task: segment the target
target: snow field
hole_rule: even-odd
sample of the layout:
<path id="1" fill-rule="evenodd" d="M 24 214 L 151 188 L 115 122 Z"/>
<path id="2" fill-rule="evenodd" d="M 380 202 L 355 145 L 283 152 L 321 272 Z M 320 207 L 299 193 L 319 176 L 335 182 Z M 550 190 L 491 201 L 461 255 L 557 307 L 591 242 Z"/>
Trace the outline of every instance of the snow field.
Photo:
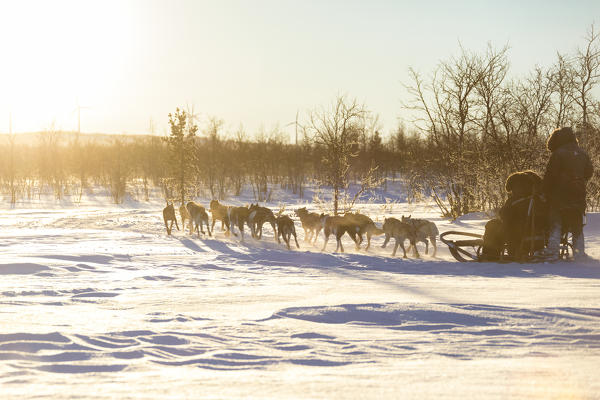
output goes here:
<path id="1" fill-rule="evenodd" d="M 161 204 L 141 206 L 130 204 L 118 207 L 93 204 L 55 208 L 0 210 L 0 397 L 5 398 L 27 397 L 94 398 L 429 398 L 596 398 L 600 390 L 596 369 L 600 364 L 600 267 L 599 262 L 543 264 L 459 264 L 439 241 L 436 259 L 424 254 L 424 245 L 419 244 L 422 259 L 390 257 L 393 243 L 382 249 L 383 236 L 374 237 L 370 251 L 356 251 L 348 236 L 344 240 L 345 254 L 333 253 L 335 242 L 331 237 L 326 252 L 321 254 L 322 234 L 314 247 L 304 241 L 304 233 L 290 206 L 285 210 L 295 221 L 301 249 L 289 251 L 275 240 L 268 224 L 261 242 L 251 238 L 246 227 L 246 241 L 224 236 L 218 222 L 214 238 L 176 231 L 168 238 L 161 217 Z M 431 204 L 363 204 L 357 208 L 381 224 L 384 217 L 410 214 L 435 221 L 441 233 L 450 229 L 481 232 L 487 215 L 469 215 L 453 223 L 440 219 Z M 589 255 L 600 258 L 600 216 L 590 213 L 585 231 Z"/>

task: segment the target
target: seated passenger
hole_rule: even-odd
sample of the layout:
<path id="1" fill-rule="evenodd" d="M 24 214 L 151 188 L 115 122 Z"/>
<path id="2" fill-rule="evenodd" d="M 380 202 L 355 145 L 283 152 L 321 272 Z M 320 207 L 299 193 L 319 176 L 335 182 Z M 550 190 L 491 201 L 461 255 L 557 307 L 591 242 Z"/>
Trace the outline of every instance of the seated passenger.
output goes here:
<path id="1" fill-rule="evenodd" d="M 504 223 L 508 256 L 516 260 L 520 260 L 536 251 L 544 248 L 547 216 L 546 204 L 542 196 L 542 178 L 533 171 L 524 171 L 511 174 L 507 179 L 505 188 L 509 195 L 504 205 L 500 211 L 500 217 Z"/>
<path id="2" fill-rule="evenodd" d="M 508 193 L 508 198 L 499 213 L 499 218 L 491 220 L 486 224 L 483 241 L 482 260 L 497 260 L 501 258 L 506 247 L 509 258 L 516 260 L 520 260 L 538 250 L 543 249 L 545 241 L 546 221 L 546 206 L 541 194 L 542 178 L 533 171 L 524 171 L 511 174 L 506 181 L 505 188 Z"/>

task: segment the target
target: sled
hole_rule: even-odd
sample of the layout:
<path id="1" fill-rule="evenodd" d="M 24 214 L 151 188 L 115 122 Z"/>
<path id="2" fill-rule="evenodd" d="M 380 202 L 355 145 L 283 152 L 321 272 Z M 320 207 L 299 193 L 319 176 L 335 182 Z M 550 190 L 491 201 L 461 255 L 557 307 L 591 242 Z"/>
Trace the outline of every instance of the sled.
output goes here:
<path id="1" fill-rule="evenodd" d="M 473 233 L 457 231 L 450 231 L 440 234 L 440 240 L 448 246 L 450 252 L 455 259 L 461 262 L 477 262 L 481 260 L 481 252 L 483 245 L 483 235 Z M 455 236 L 470 237 L 470 239 L 450 240 L 447 236 Z M 464 249 L 469 248 L 470 250 Z"/>
<path id="2" fill-rule="evenodd" d="M 492 262 L 544 262 L 549 259 L 540 255 L 541 251 L 547 246 L 547 233 L 542 229 L 536 229 L 536 215 L 539 211 L 539 204 L 543 204 L 543 199 L 534 191 L 531 195 L 514 200 L 508 205 L 509 209 L 516 206 L 525 206 L 520 213 L 525 223 L 521 229 L 521 239 L 517 246 L 513 243 L 512 253 L 518 253 L 518 257 L 513 254 L 509 255 L 509 246 L 506 242 L 498 248 L 499 253 L 492 250 L 493 255 L 484 255 L 483 248 L 484 243 L 483 235 L 469 232 L 453 231 L 444 232 L 440 236 L 440 240 L 447 245 L 451 254 L 459 262 L 481 262 L 485 261 Z M 573 260 L 573 246 L 572 233 L 568 231 L 568 224 L 563 220 L 562 226 L 564 230 L 561 236 L 559 255 L 559 260 Z"/>
<path id="3" fill-rule="evenodd" d="M 542 262 L 547 261 L 543 258 L 531 254 L 523 259 L 516 260 L 507 255 L 507 248 L 504 248 L 498 260 L 482 259 L 483 239 L 483 235 L 474 233 L 457 231 L 448 231 L 440 234 L 440 240 L 447 245 L 451 254 L 457 261 L 464 262 L 485 262 L 485 261 L 506 263 L 509 262 Z M 573 260 L 573 251 L 572 236 L 570 231 L 562 234 L 559 256 L 559 260 Z M 538 240 L 540 237 L 534 236 L 523 239 L 526 240 Z"/>

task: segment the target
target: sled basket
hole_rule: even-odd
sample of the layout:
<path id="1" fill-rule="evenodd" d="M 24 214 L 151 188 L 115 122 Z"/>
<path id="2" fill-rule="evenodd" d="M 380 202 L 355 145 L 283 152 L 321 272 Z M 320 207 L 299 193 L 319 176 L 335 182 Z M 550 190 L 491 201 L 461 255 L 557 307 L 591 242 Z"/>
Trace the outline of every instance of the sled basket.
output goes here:
<path id="1" fill-rule="evenodd" d="M 483 244 L 483 235 L 466 232 L 454 231 L 450 231 L 440 234 L 440 240 L 448 246 L 450 252 L 455 259 L 461 262 L 476 262 L 480 261 L 481 252 Z M 469 237 L 473 239 L 451 239 L 447 236 L 458 236 Z M 465 249 L 470 247 L 470 251 Z"/>

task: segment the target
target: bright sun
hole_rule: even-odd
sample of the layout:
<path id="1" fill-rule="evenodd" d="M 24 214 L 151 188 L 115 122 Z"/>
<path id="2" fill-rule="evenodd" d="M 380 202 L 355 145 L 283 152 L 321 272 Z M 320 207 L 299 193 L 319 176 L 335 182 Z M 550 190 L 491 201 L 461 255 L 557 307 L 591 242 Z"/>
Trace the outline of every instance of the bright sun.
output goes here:
<path id="1" fill-rule="evenodd" d="M 8 1 L 0 3 L 0 48 L 3 53 L 0 71 L 0 133 L 9 130 L 5 122 L 11 114 L 15 131 L 31 131 L 52 127 L 68 130 L 76 129 L 77 119 L 74 110 L 78 104 L 91 106 L 104 102 L 118 87 L 131 45 L 134 28 L 131 8 L 117 1 L 90 2 L 86 1 Z"/>

